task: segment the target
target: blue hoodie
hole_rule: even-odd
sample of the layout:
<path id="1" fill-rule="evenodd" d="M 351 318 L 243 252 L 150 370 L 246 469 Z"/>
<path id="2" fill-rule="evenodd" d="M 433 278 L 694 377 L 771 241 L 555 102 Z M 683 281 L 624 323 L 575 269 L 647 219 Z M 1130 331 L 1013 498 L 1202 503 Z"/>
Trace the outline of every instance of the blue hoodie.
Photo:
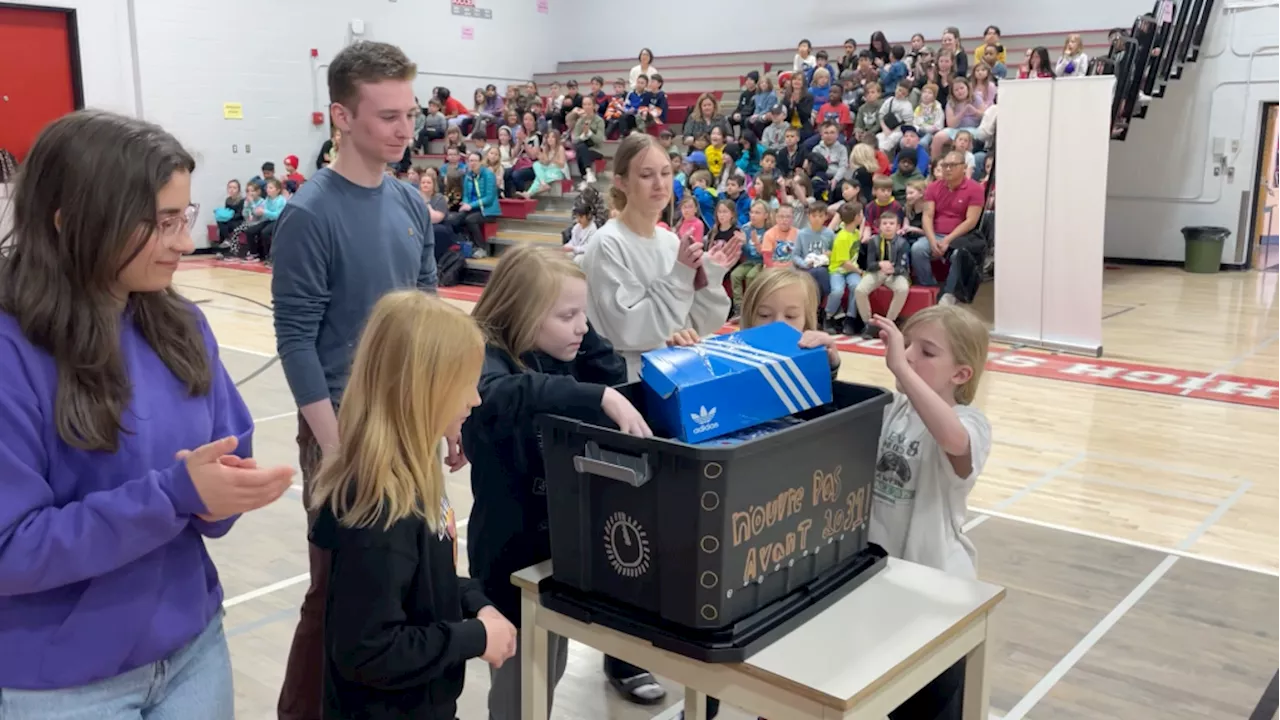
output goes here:
<path id="1" fill-rule="evenodd" d="M 199 308 L 189 308 L 210 358 L 213 385 L 205 396 L 191 397 L 125 314 L 118 334 L 131 391 L 116 452 L 75 450 L 60 439 L 54 424 L 59 380 L 54 358 L 28 341 L 12 316 L 0 312 L 0 435 L 0 639 L 0 687 L 30 690 L 65 689 L 103 680 L 167 658 L 198 636 L 218 613 L 224 594 L 203 540 L 226 535 L 236 518 L 210 523 L 195 517 L 208 511 L 177 454 L 232 434 L 239 439 L 236 455 L 250 457 L 253 425 L 250 415 L 219 359 L 216 342 Z"/>

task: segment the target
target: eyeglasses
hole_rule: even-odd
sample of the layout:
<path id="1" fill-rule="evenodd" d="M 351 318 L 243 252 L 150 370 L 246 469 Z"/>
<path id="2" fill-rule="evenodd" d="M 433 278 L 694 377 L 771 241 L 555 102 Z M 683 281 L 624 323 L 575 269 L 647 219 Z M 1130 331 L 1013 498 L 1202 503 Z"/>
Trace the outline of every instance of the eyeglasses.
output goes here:
<path id="1" fill-rule="evenodd" d="M 172 239 L 195 225 L 199 212 L 200 205 L 196 203 L 190 205 L 179 215 L 170 216 L 160 220 L 157 226 L 160 237 L 164 239 Z"/>

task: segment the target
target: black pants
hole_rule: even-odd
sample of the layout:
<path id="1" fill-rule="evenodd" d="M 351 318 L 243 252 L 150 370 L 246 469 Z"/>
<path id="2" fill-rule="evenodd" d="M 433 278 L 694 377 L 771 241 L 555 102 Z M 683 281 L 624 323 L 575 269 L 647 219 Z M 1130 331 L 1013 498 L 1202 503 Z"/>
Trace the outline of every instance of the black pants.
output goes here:
<path id="1" fill-rule="evenodd" d="M 486 249 L 485 241 L 483 235 L 483 225 L 485 221 L 485 217 L 481 210 L 473 208 L 462 216 L 462 221 L 472 243 L 474 248 Z"/>
<path id="2" fill-rule="evenodd" d="M 504 191 L 507 197 L 514 197 L 517 192 L 521 192 L 528 189 L 536 178 L 536 174 L 531 166 L 517 170 L 513 169 L 506 170 L 504 174 Z"/>
<path id="3" fill-rule="evenodd" d="M 262 259 L 268 259 L 270 255 L 271 244 L 274 233 L 275 221 L 269 220 L 249 223 L 240 227 L 239 232 L 244 238 L 234 250 L 237 256 L 242 258 L 252 256 Z"/>
<path id="4" fill-rule="evenodd" d="M 220 242 L 224 242 L 231 238 L 234 232 L 244 221 L 239 218 L 233 218 L 232 220 L 217 222 L 218 232 L 218 237 Z"/>
<path id="5" fill-rule="evenodd" d="M 986 238 L 976 232 L 971 232 L 952 241 L 945 256 L 948 260 L 950 265 L 948 276 L 943 288 L 943 294 L 950 293 L 961 303 L 972 303 L 981 284 L 981 273 L 987 249 Z"/>
<path id="6" fill-rule="evenodd" d="M 435 140 L 443 139 L 444 135 L 444 131 L 437 128 L 425 127 L 418 133 L 416 145 L 425 152 L 430 141 Z"/>
<path id="7" fill-rule="evenodd" d="M 438 262 L 442 256 L 454 247 L 458 245 L 459 241 L 459 236 L 455 229 L 444 222 L 433 225 L 433 238 L 434 242 L 433 253 L 435 258 Z"/>
<path id="8" fill-rule="evenodd" d="M 576 156 L 576 160 L 580 174 L 584 177 L 595 161 L 603 157 L 600 153 L 594 150 L 585 142 L 577 142 L 574 146 Z"/>

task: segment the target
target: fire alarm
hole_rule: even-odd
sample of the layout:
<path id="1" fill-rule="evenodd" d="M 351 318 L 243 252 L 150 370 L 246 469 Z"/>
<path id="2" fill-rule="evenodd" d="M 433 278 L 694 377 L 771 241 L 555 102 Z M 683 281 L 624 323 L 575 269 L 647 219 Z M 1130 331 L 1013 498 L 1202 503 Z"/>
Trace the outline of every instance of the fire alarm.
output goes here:
<path id="1" fill-rule="evenodd" d="M 316 48 L 311 48 L 310 51 L 310 56 L 314 58 L 318 58 L 318 49 Z"/>
<path id="2" fill-rule="evenodd" d="M 322 112 L 312 112 L 312 121 L 313 125 L 317 126 L 321 126 L 324 122 L 324 118 Z"/>

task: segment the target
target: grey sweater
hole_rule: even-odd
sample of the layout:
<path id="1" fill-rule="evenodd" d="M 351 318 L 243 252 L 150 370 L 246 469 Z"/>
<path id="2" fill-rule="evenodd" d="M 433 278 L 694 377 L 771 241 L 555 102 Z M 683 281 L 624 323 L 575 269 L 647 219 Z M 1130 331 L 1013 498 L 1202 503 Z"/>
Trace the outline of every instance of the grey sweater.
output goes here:
<path id="1" fill-rule="evenodd" d="M 353 352 L 370 310 L 380 297 L 390 291 L 415 287 L 434 292 L 437 278 L 432 229 L 423 200 L 417 190 L 387 175 L 376 189 L 356 185 L 328 167 L 317 172 L 290 200 L 278 221 L 272 249 L 273 262 L 272 290 L 277 348 L 290 389 L 299 408 L 326 398 L 338 403 L 347 384 Z"/>

